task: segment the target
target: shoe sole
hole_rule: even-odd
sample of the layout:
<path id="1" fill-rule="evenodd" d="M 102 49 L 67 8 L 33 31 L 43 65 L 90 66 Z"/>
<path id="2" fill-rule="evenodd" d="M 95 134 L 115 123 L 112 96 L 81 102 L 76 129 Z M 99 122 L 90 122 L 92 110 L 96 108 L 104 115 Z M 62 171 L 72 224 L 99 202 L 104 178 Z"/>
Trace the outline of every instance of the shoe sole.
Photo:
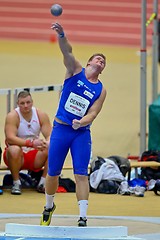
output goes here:
<path id="1" fill-rule="evenodd" d="M 19 192 L 15 193 L 11 192 L 12 195 L 21 195 L 21 192 L 17 193 Z"/>
<path id="2" fill-rule="evenodd" d="M 80 220 L 78 222 L 78 227 L 86 227 L 87 225 L 87 219 L 86 221 Z"/>
<path id="3" fill-rule="evenodd" d="M 120 194 L 123 196 L 129 196 L 130 194 L 130 192 L 125 192 Z"/>
<path id="4" fill-rule="evenodd" d="M 144 194 L 135 194 L 136 197 L 144 197 Z"/>
<path id="5" fill-rule="evenodd" d="M 45 194 L 45 191 L 41 190 L 37 190 L 38 193 L 42 193 Z"/>
<path id="6" fill-rule="evenodd" d="M 42 215 L 40 223 L 41 226 L 49 226 L 51 222 L 53 212 L 55 211 L 56 207 L 55 203 L 53 209 L 50 213 L 51 213 L 47 222 L 43 222 L 43 215 Z"/>
<path id="7" fill-rule="evenodd" d="M 45 188 L 41 187 L 38 188 L 37 186 L 37 192 L 40 193 L 45 193 Z"/>
<path id="8" fill-rule="evenodd" d="M 78 227 L 87 227 L 87 224 L 78 224 Z"/>

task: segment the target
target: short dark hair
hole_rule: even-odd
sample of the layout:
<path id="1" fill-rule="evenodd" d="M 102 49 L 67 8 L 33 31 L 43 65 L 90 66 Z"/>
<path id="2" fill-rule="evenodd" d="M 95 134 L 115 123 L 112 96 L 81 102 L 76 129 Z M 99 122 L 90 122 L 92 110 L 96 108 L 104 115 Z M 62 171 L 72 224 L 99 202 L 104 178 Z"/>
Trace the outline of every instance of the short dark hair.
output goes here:
<path id="1" fill-rule="evenodd" d="M 26 90 L 19 92 L 18 97 L 17 95 L 17 99 L 22 98 L 24 98 L 28 96 L 31 96 L 30 92 Z"/>
<path id="2" fill-rule="evenodd" d="M 100 53 L 96 53 L 92 55 L 88 60 L 87 64 L 91 61 L 92 61 L 93 58 L 97 56 L 101 56 L 105 61 L 105 65 L 106 63 L 106 58 L 104 54 Z"/>

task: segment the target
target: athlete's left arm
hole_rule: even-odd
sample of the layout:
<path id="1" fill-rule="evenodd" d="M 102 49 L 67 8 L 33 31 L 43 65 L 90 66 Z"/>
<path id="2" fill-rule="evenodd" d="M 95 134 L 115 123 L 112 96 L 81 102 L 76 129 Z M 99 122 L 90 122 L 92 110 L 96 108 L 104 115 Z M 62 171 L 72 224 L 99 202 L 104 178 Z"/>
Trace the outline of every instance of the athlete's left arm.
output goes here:
<path id="1" fill-rule="evenodd" d="M 47 142 L 49 142 L 51 132 L 52 128 L 50 120 L 47 114 L 39 110 L 36 111 L 38 111 L 39 121 L 40 119 L 41 132 Z"/>
<path id="2" fill-rule="evenodd" d="M 103 87 L 102 92 L 100 96 L 94 103 L 88 111 L 86 115 L 80 120 L 74 119 L 72 123 L 73 123 L 72 127 L 75 129 L 78 129 L 80 127 L 86 126 L 92 123 L 97 116 L 101 110 L 105 99 L 106 97 L 106 91 Z"/>

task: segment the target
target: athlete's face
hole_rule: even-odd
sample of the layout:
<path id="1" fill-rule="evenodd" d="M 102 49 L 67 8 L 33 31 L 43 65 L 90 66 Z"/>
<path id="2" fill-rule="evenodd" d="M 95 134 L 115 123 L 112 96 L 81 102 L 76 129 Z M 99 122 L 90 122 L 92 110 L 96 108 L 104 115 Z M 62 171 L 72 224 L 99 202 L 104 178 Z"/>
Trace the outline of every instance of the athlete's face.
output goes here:
<path id="1" fill-rule="evenodd" d="M 30 112 L 33 105 L 33 101 L 31 97 L 32 96 L 26 96 L 28 97 L 20 98 L 19 98 L 17 103 L 20 109 L 21 113 L 25 113 L 23 114 L 28 113 Z"/>
<path id="2" fill-rule="evenodd" d="M 106 65 L 104 58 L 100 56 L 96 56 L 88 63 L 91 65 L 97 68 L 97 70 L 101 71 L 99 72 L 101 73 L 105 67 L 105 63 Z"/>

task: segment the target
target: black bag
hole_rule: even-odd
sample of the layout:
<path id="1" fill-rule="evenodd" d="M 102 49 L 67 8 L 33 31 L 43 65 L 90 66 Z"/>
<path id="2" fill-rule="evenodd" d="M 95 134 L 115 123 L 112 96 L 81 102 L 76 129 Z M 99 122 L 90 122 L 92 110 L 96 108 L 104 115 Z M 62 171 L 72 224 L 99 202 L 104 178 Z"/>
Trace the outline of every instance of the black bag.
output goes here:
<path id="1" fill-rule="evenodd" d="M 153 179 L 155 180 L 160 179 L 160 169 L 158 168 L 159 169 L 155 169 L 148 167 L 144 168 L 141 168 L 141 175 L 140 173 L 139 178 L 143 179 L 147 181 L 151 181 L 149 180 Z"/>
<path id="2" fill-rule="evenodd" d="M 155 184 L 155 186 L 153 190 L 156 195 L 160 196 L 160 179 L 158 179 Z"/>
<path id="3" fill-rule="evenodd" d="M 127 172 L 131 171 L 130 170 L 130 163 L 128 159 L 120 156 L 114 155 L 112 156 L 106 157 L 109 159 L 115 162 L 116 164 L 119 168 L 123 175 L 124 176 L 126 176 Z M 99 156 L 98 156 L 93 160 L 91 161 L 90 166 L 91 166 L 90 170 L 90 174 L 96 170 L 98 170 L 103 163 L 105 163 L 105 159 Z"/>
<path id="4" fill-rule="evenodd" d="M 101 180 L 101 181 L 98 186 L 97 189 L 92 188 L 90 184 L 90 192 L 104 193 L 107 194 L 116 194 L 118 189 L 120 185 L 120 183 L 114 180 Z M 91 169 L 90 167 L 90 172 L 89 177 L 90 175 L 90 174 L 99 169 L 100 169 L 101 165 L 106 162 L 105 159 L 99 156 L 98 156 L 90 163 Z M 110 160 L 112 160 L 111 158 Z"/>
<path id="5" fill-rule="evenodd" d="M 96 159 L 93 160 L 90 164 L 91 168 L 90 169 L 90 174 L 95 171 L 99 169 L 104 162 L 105 164 L 105 162 L 104 158 L 103 158 L 99 156 L 97 156 Z"/>
<path id="6" fill-rule="evenodd" d="M 141 169 L 141 173 L 139 177 L 142 179 L 149 181 L 149 180 L 153 179 L 155 180 L 160 179 L 160 167 L 156 168 L 147 167 L 145 168 L 142 167 Z M 153 161 L 160 162 L 160 151 L 150 150 L 146 151 L 144 151 L 141 156 L 141 161 Z"/>
<path id="7" fill-rule="evenodd" d="M 63 178 L 59 177 L 59 186 L 64 187 L 67 192 L 75 192 L 75 187 L 76 189 L 74 181 L 68 178 Z M 43 170 L 41 170 L 38 172 L 30 171 L 28 172 L 32 179 L 32 184 L 35 188 L 37 186 L 39 182 L 43 172 Z"/>
<path id="8" fill-rule="evenodd" d="M 20 172 L 19 174 L 22 187 L 25 188 L 34 188 L 31 176 L 27 174 L 23 173 Z M 11 174 L 6 174 L 3 178 L 3 186 L 2 184 L 3 188 L 7 189 L 12 187 L 11 186 L 13 185 L 13 179 Z"/>
<path id="9" fill-rule="evenodd" d="M 153 161 L 160 162 L 160 151 L 150 150 L 146 151 L 144 151 L 141 156 L 141 159 L 139 160 L 144 161 Z"/>
<path id="10" fill-rule="evenodd" d="M 125 178 L 126 174 L 130 171 L 130 163 L 128 159 L 120 156 L 113 156 L 115 155 L 108 157 L 107 158 L 112 160 L 116 163 L 123 175 Z"/>
<path id="11" fill-rule="evenodd" d="M 75 182 L 69 178 L 63 178 L 59 177 L 59 186 L 63 187 L 67 192 L 75 192 L 76 188 Z"/>
<path id="12" fill-rule="evenodd" d="M 113 180 L 102 180 L 98 186 L 96 190 L 96 192 L 100 193 L 111 194 L 116 194 L 120 185 L 119 183 Z"/>
<path id="13" fill-rule="evenodd" d="M 32 186 L 36 188 L 41 178 L 43 171 L 44 170 L 42 170 L 38 171 L 34 172 L 36 171 L 28 171 L 28 175 L 31 177 L 32 181 Z"/>

